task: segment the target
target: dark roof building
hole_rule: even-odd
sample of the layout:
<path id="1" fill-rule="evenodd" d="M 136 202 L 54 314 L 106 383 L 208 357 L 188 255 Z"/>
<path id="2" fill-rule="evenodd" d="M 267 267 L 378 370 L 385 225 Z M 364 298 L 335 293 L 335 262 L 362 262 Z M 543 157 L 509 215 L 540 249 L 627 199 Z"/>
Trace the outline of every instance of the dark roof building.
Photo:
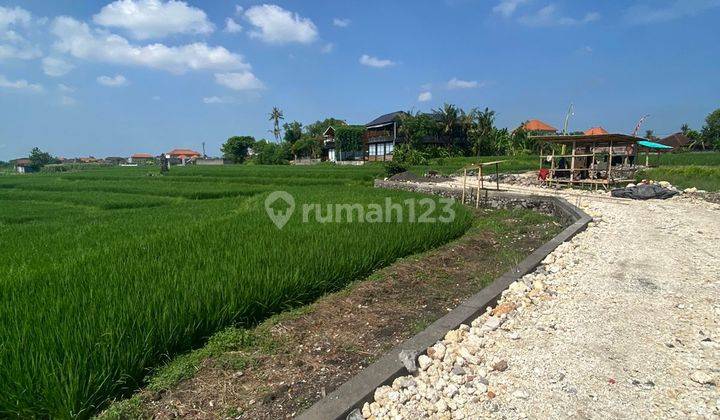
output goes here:
<path id="1" fill-rule="evenodd" d="M 677 132 L 664 138 L 656 142 L 668 146 L 673 147 L 673 149 L 679 149 L 688 145 L 691 140 L 685 135 L 681 132 Z"/>
<path id="2" fill-rule="evenodd" d="M 366 128 L 377 128 L 389 125 L 396 123 L 400 121 L 403 115 L 407 114 L 403 111 L 398 111 L 386 114 L 385 114 L 378 117 L 365 125 Z"/>

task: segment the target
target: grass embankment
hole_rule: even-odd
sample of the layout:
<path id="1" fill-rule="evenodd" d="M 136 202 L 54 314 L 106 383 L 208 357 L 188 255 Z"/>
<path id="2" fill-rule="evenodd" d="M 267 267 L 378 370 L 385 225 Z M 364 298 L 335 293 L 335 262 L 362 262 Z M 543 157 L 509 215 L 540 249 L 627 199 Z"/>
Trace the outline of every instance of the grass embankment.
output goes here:
<path id="1" fill-rule="evenodd" d="M 382 204 L 389 193 L 369 187 L 380 168 L 288 167 L 212 167 L 172 168 L 170 176 L 149 176 L 145 168 L 123 168 L 73 173 L 6 177 L 0 178 L 0 256 L 4 271 L 0 284 L 0 417 L 89 417 L 111 398 L 139 388 L 150 369 L 172 356 L 202 344 L 208 336 L 230 325 L 251 325 L 272 314 L 307 303 L 405 255 L 429 249 L 463 234 L 471 222 L 470 213 L 456 204 L 456 219 L 451 223 L 353 223 L 301 223 L 303 203 L 337 203 Z M 283 230 L 278 230 L 265 214 L 264 201 L 268 191 L 287 190 L 296 199 L 296 211 Z M 422 197 L 416 194 L 392 192 L 393 202 Z M 441 215 L 441 205 L 431 215 Z"/>

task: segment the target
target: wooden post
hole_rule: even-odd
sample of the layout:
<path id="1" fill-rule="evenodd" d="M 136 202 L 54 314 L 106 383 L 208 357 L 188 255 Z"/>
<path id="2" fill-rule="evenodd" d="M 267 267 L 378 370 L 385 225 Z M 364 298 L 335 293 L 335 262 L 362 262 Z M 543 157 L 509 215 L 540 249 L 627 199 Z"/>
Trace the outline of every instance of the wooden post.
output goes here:
<path id="1" fill-rule="evenodd" d="M 482 166 L 479 166 L 477 178 L 477 182 L 476 201 L 476 208 L 480 207 L 479 206 L 480 197 L 481 189 L 482 176 L 481 171 Z"/>
<path id="2" fill-rule="evenodd" d="M 612 141 L 610 141 L 609 146 L 608 169 L 607 167 L 607 185 L 610 185 L 611 181 L 612 164 L 613 152 L 613 145 Z"/>
<path id="3" fill-rule="evenodd" d="M 574 170 L 575 168 L 576 142 L 574 141 L 573 140 L 572 147 L 571 165 L 570 172 L 570 178 L 571 184 L 575 179 L 575 174 Z"/>
<path id="4" fill-rule="evenodd" d="M 496 176 L 496 188 L 499 192 L 499 164 L 497 163 L 495 163 L 495 167 L 496 171 L 495 170 Z"/>
<path id="5" fill-rule="evenodd" d="M 554 177 L 555 169 L 554 150 L 553 148 L 551 156 L 551 166 L 549 175 L 548 180 L 548 186 L 550 186 L 552 185 L 552 181 Z"/>
<path id="6" fill-rule="evenodd" d="M 466 184 L 467 174 L 467 170 L 466 168 L 464 170 L 463 181 L 462 200 L 461 198 L 463 205 L 465 202 Z"/>
<path id="7" fill-rule="evenodd" d="M 479 168 L 480 180 L 481 184 L 481 188 L 484 189 L 484 181 L 483 176 L 482 165 L 480 165 Z"/>
<path id="8" fill-rule="evenodd" d="M 595 144 L 593 141 L 592 146 L 592 148 L 591 167 L 590 179 L 595 180 L 596 178 L 596 170 L 597 166 L 596 161 L 596 157 Z"/>

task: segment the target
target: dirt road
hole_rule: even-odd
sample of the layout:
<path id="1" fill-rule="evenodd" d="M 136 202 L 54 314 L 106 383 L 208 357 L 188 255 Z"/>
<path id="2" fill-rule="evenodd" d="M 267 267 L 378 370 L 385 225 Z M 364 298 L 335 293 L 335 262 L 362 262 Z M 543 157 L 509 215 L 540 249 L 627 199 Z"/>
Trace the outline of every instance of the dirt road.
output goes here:
<path id="1" fill-rule="evenodd" d="M 596 219 L 589 228 L 551 254 L 537 270 L 512 286 L 491 315 L 487 314 L 451 333 L 420 360 L 421 371 L 413 377 L 398 378 L 392 386 L 377 389 L 375 402 L 363 407 L 363 417 L 504 418 L 718 418 L 720 409 L 720 205 L 680 198 L 663 201 L 612 200 L 592 194 L 574 193 L 565 197 Z"/>

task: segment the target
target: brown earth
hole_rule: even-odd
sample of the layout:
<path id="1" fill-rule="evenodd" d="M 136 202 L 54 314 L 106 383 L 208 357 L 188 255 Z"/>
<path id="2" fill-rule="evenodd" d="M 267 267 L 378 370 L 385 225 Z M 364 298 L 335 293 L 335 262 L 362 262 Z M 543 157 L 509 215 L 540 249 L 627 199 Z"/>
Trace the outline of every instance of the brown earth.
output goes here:
<path id="1" fill-rule="evenodd" d="M 163 392 L 144 391 L 140 393 L 141 405 L 134 415 L 162 419 L 179 417 L 198 418 L 225 418 L 276 419 L 293 417 L 336 388 L 396 345 L 420 331 L 515 264 L 558 232 L 560 227 L 553 219 L 524 211 L 479 211 L 476 225 L 461 238 L 430 252 L 401 260 L 340 292 L 328 295 L 301 310 L 275 317 L 255 328 L 257 334 L 264 337 L 259 345 L 245 346 L 204 361 L 194 376 Z M 240 359 L 244 363 L 231 363 Z"/>

